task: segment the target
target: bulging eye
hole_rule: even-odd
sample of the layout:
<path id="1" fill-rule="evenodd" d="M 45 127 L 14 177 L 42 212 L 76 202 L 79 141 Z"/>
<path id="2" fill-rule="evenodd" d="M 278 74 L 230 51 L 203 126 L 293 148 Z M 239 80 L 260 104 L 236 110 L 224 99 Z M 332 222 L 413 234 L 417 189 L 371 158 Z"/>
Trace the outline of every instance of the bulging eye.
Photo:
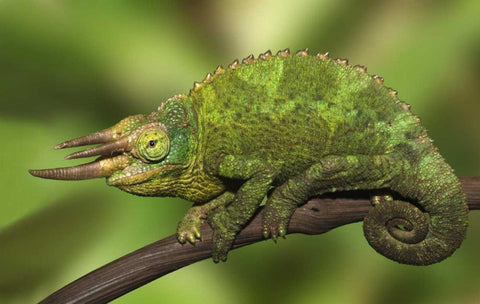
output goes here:
<path id="1" fill-rule="evenodd" d="M 168 154 L 170 146 L 170 141 L 165 131 L 156 128 L 154 129 L 146 130 L 140 135 L 137 141 L 137 150 L 140 158 L 145 161 L 149 162 L 153 162 L 158 161 L 162 159 Z"/>

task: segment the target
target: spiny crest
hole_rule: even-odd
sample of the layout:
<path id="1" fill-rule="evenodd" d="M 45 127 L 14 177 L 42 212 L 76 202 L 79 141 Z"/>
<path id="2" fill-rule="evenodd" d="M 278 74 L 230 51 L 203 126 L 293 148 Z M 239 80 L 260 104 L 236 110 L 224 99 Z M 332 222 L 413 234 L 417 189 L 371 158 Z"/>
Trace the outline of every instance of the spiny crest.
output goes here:
<path id="1" fill-rule="evenodd" d="M 271 51 L 269 50 L 268 50 L 264 53 L 259 54 L 258 59 L 261 60 L 267 60 L 272 58 L 273 56 Z"/>
<path id="2" fill-rule="evenodd" d="M 249 64 L 255 61 L 255 59 L 253 55 L 254 54 L 251 54 L 242 60 L 242 64 Z"/>
<path id="3" fill-rule="evenodd" d="M 203 81 L 203 83 L 210 83 L 213 79 L 213 77 L 211 73 L 207 73 Z"/>
<path id="4" fill-rule="evenodd" d="M 220 65 L 215 69 L 214 74 L 215 76 L 219 75 L 225 72 L 225 69 Z"/>
<path id="5" fill-rule="evenodd" d="M 291 49 L 287 48 L 286 49 L 278 51 L 276 55 L 276 56 L 281 57 L 289 57 L 291 55 L 290 50 Z"/>
<path id="6" fill-rule="evenodd" d="M 237 68 L 239 66 L 239 62 L 237 59 L 233 61 L 228 67 L 229 70 L 233 70 Z"/>
<path id="7" fill-rule="evenodd" d="M 389 88 L 387 86 L 387 90 L 389 91 L 390 96 L 394 97 L 392 98 L 397 98 L 398 94 L 398 91 L 394 90 L 395 89 Z"/>
<path id="8" fill-rule="evenodd" d="M 305 50 L 301 50 L 297 51 L 295 55 L 298 56 L 305 57 L 309 55 L 309 51 L 308 48 L 303 49 Z"/>
<path id="9" fill-rule="evenodd" d="M 327 52 L 323 53 L 319 53 L 315 56 L 318 58 L 322 60 L 326 60 L 330 59 L 329 57 L 329 53 Z"/>
<path id="10" fill-rule="evenodd" d="M 399 103 L 406 111 L 410 111 L 411 107 L 411 105 L 405 102 L 401 101 Z"/>
<path id="11" fill-rule="evenodd" d="M 240 61 L 236 59 L 230 64 L 228 66 L 227 70 L 234 70 L 243 65 L 249 65 L 257 61 L 269 60 L 275 57 L 287 58 L 291 56 L 290 48 L 287 48 L 283 50 L 279 50 L 274 56 L 270 50 L 258 55 L 257 59 L 251 54 Z M 205 77 L 202 82 L 195 82 L 190 92 L 196 92 L 201 89 L 205 85 L 211 83 L 217 76 L 223 74 L 226 70 L 220 64 L 213 73 L 208 73 Z M 398 92 L 391 88 L 384 86 L 384 78 L 377 75 L 371 75 L 372 80 L 387 90 L 390 96 L 406 110 L 410 112 L 410 105 L 398 99 Z M 342 67 L 349 67 L 349 63 L 347 59 L 335 58 L 337 59 L 331 59 L 328 52 L 323 53 L 317 53 L 315 57 L 323 61 L 331 60 Z M 367 68 L 362 65 L 355 65 L 350 67 L 362 74 L 367 74 Z M 295 52 L 295 56 L 304 57 L 310 56 L 308 48 Z"/>
<path id="12" fill-rule="evenodd" d="M 367 68 L 365 66 L 361 65 L 356 65 L 352 67 L 360 72 L 360 73 L 365 74 L 367 72 Z"/>
<path id="13" fill-rule="evenodd" d="M 193 89 L 194 91 L 198 91 L 202 86 L 202 83 L 195 81 L 193 85 Z"/>
<path id="14" fill-rule="evenodd" d="M 215 70 L 213 74 L 211 73 L 207 73 L 202 82 L 197 82 L 196 80 L 193 84 L 193 88 L 190 91 L 190 95 L 192 92 L 196 92 L 199 90 L 203 87 L 203 85 L 211 83 L 215 77 L 225 72 L 225 70 L 220 64 Z M 237 64 L 238 66 L 238 62 L 237 60 Z"/>
<path id="15" fill-rule="evenodd" d="M 347 59 L 343 59 L 337 58 L 339 59 L 335 59 L 335 62 L 345 67 L 348 66 L 348 61 Z"/>
<path id="16" fill-rule="evenodd" d="M 377 75 L 373 75 L 372 78 L 372 79 L 380 85 L 383 85 L 384 81 L 384 78 Z"/>

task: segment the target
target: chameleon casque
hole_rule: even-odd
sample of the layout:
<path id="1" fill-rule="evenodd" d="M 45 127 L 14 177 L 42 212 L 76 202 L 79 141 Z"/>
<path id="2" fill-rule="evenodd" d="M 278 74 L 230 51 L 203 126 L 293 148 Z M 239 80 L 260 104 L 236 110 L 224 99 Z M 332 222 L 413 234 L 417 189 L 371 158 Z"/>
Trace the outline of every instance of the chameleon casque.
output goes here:
<path id="1" fill-rule="evenodd" d="M 328 54 L 308 55 L 308 49 L 292 54 L 287 48 L 273 56 L 269 50 L 255 58 L 251 55 L 240 62 L 236 59 L 226 70 L 220 66 L 200 83 L 196 82 L 188 95 L 176 95 L 165 101 L 152 114 L 129 116 L 110 128 L 59 144 L 57 149 L 94 144 L 102 145 L 68 155 L 67 159 L 95 156 L 101 156 L 93 162 L 72 167 L 29 171 L 35 176 L 52 179 L 73 180 L 106 177 L 107 184 L 131 193 L 144 196 L 177 196 L 194 203 L 177 227 L 178 241 L 194 243 L 200 238 L 199 227 L 206 220 L 214 230 L 212 252 L 214 261 L 225 260 L 235 236 L 247 223 L 265 198 L 264 236 L 275 238 L 286 235 L 288 222 L 296 207 L 313 196 L 336 191 L 363 190 L 383 190 L 372 197 L 372 207 L 364 222 L 364 234 L 373 248 L 383 255 L 400 263 L 426 265 L 438 262 L 449 256 L 460 246 L 466 232 L 468 210 L 460 182 L 434 146 L 416 117 L 410 111 L 410 106 L 398 99 L 397 92 L 384 86 L 382 77 L 368 75 L 364 66 L 350 66 L 346 60 L 329 58 Z"/>

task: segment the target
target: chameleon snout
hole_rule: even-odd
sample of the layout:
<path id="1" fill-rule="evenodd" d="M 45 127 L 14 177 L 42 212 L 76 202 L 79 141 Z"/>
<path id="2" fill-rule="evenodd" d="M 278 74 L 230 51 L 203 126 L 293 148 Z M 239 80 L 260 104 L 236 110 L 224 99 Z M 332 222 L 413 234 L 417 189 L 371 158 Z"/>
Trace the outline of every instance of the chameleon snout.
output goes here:
<path id="1" fill-rule="evenodd" d="M 115 133 L 108 129 L 103 131 L 98 132 L 63 142 L 54 148 L 61 149 L 96 144 L 101 144 L 101 145 L 67 155 L 64 159 L 74 159 L 95 156 L 101 156 L 97 160 L 88 163 L 70 167 L 65 167 L 49 169 L 33 170 L 29 170 L 30 174 L 42 178 L 62 180 L 79 180 L 103 177 L 107 177 L 116 171 L 121 170 L 128 166 L 133 159 L 128 155 L 119 153 L 131 150 L 131 145 L 129 142 L 129 138 L 125 136 L 115 140 Z"/>

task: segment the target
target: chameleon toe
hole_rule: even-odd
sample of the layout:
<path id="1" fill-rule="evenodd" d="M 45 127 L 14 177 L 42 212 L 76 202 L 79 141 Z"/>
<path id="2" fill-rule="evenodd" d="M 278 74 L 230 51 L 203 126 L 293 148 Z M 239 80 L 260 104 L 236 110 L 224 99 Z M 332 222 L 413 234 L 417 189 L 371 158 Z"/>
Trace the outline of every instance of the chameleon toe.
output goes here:
<path id="1" fill-rule="evenodd" d="M 184 244 L 185 244 L 186 240 L 186 236 L 182 234 L 177 234 L 177 239 L 179 243 Z"/>
<path id="2" fill-rule="evenodd" d="M 189 234 L 187 237 L 189 243 L 193 244 L 194 245 L 196 241 L 195 235 L 193 234 Z"/>

